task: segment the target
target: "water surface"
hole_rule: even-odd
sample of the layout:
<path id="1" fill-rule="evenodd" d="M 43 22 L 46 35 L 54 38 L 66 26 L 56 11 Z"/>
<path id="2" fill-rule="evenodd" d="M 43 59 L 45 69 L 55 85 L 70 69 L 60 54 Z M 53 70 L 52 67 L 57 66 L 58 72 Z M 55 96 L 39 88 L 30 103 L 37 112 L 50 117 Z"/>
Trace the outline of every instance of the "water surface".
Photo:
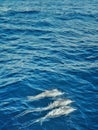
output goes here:
<path id="1" fill-rule="evenodd" d="M 64 130 L 98 130 L 98 64 L 98 1 L 96 0 L 40 0 L 0 0 L 0 130 Z M 26 98 L 29 96 L 35 96 L 39 94 L 48 90 L 56 89 L 65 93 L 59 98 L 71 99 L 69 100 L 75 101 L 69 106 L 78 110 L 71 113 L 66 116 L 62 116 L 55 118 L 50 119 L 42 124 L 38 123 L 33 124 L 27 127 L 23 127 L 23 124 L 42 117 L 46 115 L 47 111 L 31 113 L 26 114 L 18 118 L 15 118 L 17 115 L 27 110 L 35 109 L 41 107 L 45 107 L 57 99 L 57 97 L 54 99 L 50 97 L 49 98 L 45 98 L 31 102 Z"/>

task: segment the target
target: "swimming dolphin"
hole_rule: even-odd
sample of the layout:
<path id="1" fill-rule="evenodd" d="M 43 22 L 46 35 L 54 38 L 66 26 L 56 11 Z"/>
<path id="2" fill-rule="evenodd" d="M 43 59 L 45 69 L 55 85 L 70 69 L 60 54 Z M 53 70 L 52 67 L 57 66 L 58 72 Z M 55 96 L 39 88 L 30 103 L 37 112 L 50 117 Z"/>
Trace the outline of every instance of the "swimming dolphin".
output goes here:
<path id="1" fill-rule="evenodd" d="M 42 108 L 38 108 L 29 110 L 26 110 L 15 117 L 25 116 L 23 115 L 25 115 L 32 112 L 39 112 L 48 110 L 58 107 L 65 106 L 72 103 L 73 101 L 69 99 L 59 99 L 57 100 L 52 103 L 51 103 L 47 106 Z"/>
<path id="2" fill-rule="evenodd" d="M 68 106 L 65 107 L 64 105 L 63 107 L 61 107 L 54 109 L 47 114 L 45 116 L 38 119 L 33 122 L 34 123 L 40 122 L 42 125 L 42 122 L 48 119 L 53 118 L 59 117 L 63 115 L 67 115 L 75 110 L 77 110 L 73 108 Z"/>
<path id="3" fill-rule="evenodd" d="M 48 120 L 52 118 L 61 117 L 59 116 L 67 115 L 76 110 L 76 109 L 73 108 L 68 106 L 64 106 L 62 107 L 61 107 L 54 109 L 49 112 L 47 112 L 49 113 L 45 115 L 45 116 L 35 120 L 36 121 L 32 120 L 31 122 L 27 123 L 24 124 L 24 127 L 28 127 L 35 123 L 39 123 L 37 122 L 41 123 L 41 126 L 43 122 Z"/>
<path id="4" fill-rule="evenodd" d="M 56 89 L 52 89 L 54 90 L 46 90 L 46 91 L 39 94 L 35 96 L 28 96 L 28 100 L 32 101 L 41 99 L 47 97 L 56 97 L 64 94 L 64 92 L 62 92 Z"/>

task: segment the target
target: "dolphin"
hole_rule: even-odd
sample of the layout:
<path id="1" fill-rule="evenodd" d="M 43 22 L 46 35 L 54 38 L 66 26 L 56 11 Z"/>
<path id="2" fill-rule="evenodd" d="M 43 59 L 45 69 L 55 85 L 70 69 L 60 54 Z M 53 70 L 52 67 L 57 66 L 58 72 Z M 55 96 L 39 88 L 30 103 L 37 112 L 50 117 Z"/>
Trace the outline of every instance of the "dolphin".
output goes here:
<path id="1" fill-rule="evenodd" d="M 65 115 L 67 115 L 72 112 L 76 110 L 76 109 L 68 106 L 64 107 L 66 106 L 63 106 L 52 110 L 47 114 L 45 116 L 38 119 L 33 122 L 34 123 L 40 122 L 42 125 L 42 121 L 43 122 L 48 119 L 53 118 L 59 117 Z"/>
<path id="2" fill-rule="evenodd" d="M 64 94 L 64 92 L 62 92 L 56 89 L 52 89 L 54 90 L 46 90 L 46 91 L 39 94 L 35 96 L 29 96 L 27 97 L 29 101 L 39 100 L 40 99 L 48 97 L 56 97 Z"/>
<path id="3" fill-rule="evenodd" d="M 72 103 L 73 101 L 69 99 L 61 99 L 61 98 L 51 103 L 47 106 L 42 108 L 38 108 L 34 109 L 26 110 L 15 117 L 25 116 L 23 115 L 25 115 L 32 112 L 39 112 L 48 110 L 53 109 L 58 107 L 65 106 Z"/>
<path id="4" fill-rule="evenodd" d="M 35 123 L 40 123 L 42 125 L 43 122 L 48 120 L 52 118 L 61 117 L 59 116 L 67 115 L 76 110 L 76 109 L 68 106 L 64 106 L 62 107 L 56 108 L 52 110 L 49 112 L 47 112 L 49 113 L 45 115 L 45 116 L 35 120 L 30 121 L 32 122 L 26 123 L 25 122 L 24 127 L 28 127 L 34 124 Z"/>

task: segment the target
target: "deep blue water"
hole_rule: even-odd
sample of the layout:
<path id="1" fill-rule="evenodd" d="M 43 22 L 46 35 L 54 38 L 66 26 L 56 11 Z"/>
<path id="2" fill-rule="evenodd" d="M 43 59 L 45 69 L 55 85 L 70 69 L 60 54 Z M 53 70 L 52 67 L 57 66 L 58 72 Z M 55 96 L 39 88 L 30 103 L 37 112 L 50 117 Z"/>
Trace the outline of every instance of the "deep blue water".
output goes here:
<path id="1" fill-rule="evenodd" d="M 98 0 L 11 0 L 0 0 L 0 130 L 67 130 L 98 130 Z M 47 111 L 30 113 L 24 115 L 18 118 L 14 117 L 25 110 L 41 107 L 44 107 L 51 103 L 53 99 L 51 98 L 42 98 L 44 99 L 29 102 L 27 99 L 28 96 L 33 96 L 41 93 L 47 90 L 51 90 L 56 89 L 65 93 L 62 97 L 74 101 L 71 106 L 78 110 L 71 113 L 66 116 L 60 116 L 56 118 L 53 118 L 47 121 L 43 122 L 43 124 L 37 123 L 33 124 L 30 126 L 23 127 L 26 123 L 44 116 L 47 114 Z"/>

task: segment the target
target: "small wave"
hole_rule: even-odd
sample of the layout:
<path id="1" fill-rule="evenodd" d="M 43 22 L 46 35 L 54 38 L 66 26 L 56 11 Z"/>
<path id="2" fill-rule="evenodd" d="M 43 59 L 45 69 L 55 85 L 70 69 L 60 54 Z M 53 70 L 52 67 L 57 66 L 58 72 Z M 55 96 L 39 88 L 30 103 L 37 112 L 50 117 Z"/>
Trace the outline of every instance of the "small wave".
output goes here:
<path id="1" fill-rule="evenodd" d="M 33 14 L 39 14 L 40 12 L 40 10 L 27 9 L 26 11 L 26 9 L 22 10 L 23 9 L 18 10 L 20 9 L 16 10 L 9 9 L 8 12 L 9 15 L 13 15 L 22 14 L 26 14 L 24 15 L 29 14 L 29 15 L 31 14 L 35 15 Z"/>
<path id="2" fill-rule="evenodd" d="M 47 27 L 52 27 L 53 26 L 50 22 L 44 21 L 39 21 L 41 22 L 37 22 L 36 25 L 36 26 Z"/>
<path id="3" fill-rule="evenodd" d="M 89 20 L 87 19 L 91 20 L 95 18 L 94 15 L 95 14 L 90 14 L 77 12 L 69 12 L 64 14 L 63 14 L 59 16 L 57 14 L 56 18 L 62 20 L 71 20 L 75 19 L 82 20 Z"/>
<path id="4" fill-rule="evenodd" d="M 10 11 L 11 8 L 7 7 L 0 7 L 0 13 L 6 12 Z"/>
<path id="5" fill-rule="evenodd" d="M 26 29 L 19 27 L 21 28 L 16 28 L 12 27 L 14 28 L 3 28 L 2 32 L 0 31 L 2 33 L 4 30 L 5 34 L 10 34 L 8 33 L 13 34 L 18 34 L 16 35 L 20 34 L 31 35 L 37 36 L 41 36 L 47 34 L 54 33 L 50 30 L 44 30 L 46 29 L 41 30 L 39 29 L 35 29 L 25 28 Z"/>

